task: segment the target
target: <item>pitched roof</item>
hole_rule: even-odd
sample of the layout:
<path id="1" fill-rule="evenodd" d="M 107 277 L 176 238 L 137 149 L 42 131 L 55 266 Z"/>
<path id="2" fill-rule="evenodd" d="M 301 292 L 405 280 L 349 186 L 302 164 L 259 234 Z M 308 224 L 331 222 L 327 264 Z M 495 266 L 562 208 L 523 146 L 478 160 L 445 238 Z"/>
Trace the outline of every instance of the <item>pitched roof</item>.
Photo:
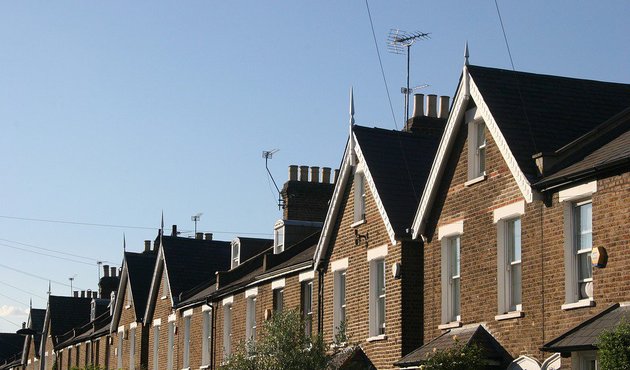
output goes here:
<path id="1" fill-rule="evenodd" d="M 30 311 L 29 324 L 28 328 L 33 330 L 36 334 L 33 336 L 35 352 L 39 354 L 39 348 L 41 340 L 41 334 L 43 330 L 44 323 L 46 314 L 46 309 L 37 309 L 31 308 Z"/>
<path id="2" fill-rule="evenodd" d="M 557 352 L 569 352 L 585 350 L 597 350 L 598 336 L 604 331 L 613 329 L 622 322 L 630 322 L 630 304 L 626 303 L 624 304 L 615 304 L 598 314 L 581 323 L 545 344 L 540 348 L 544 351 Z"/>
<path id="3" fill-rule="evenodd" d="M 471 77 L 481 93 L 492 115 L 497 123 L 522 171 L 532 183 L 537 177 L 537 170 L 531 155 L 541 152 L 552 152 L 588 132 L 604 121 L 630 106 L 630 84 L 614 83 L 512 71 L 471 65 L 467 67 Z"/>
<path id="4" fill-rule="evenodd" d="M 354 125 L 353 130 L 360 148 L 392 227 L 396 235 L 406 235 L 406 229 L 410 227 L 413 220 L 414 212 L 424 188 L 439 141 L 442 129 L 437 134 L 429 135 L 414 134 L 400 131 L 365 127 Z M 443 126 L 443 121 L 439 123 Z"/>
<path id="5" fill-rule="evenodd" d="M 143 253 L 125 252 L 124 256 L 126 265 L 129 282 L 137 320 L 142 320 L 144 315 L 148 299 L 152 276 L 154 270 L 156 259 L 156 253 Z"/>
<path id="6" fill-rule="evenodd" d="M 200 284 L 213 279 L 216 271 L 227 270 L 230 265 L 230 242 L 211 240 L 194 239 L 168 236 L 162 236 L 162 245 L 170 289 L 173 299 L 177 303 L 180 294 Z"/>
<path id="7" fill-rule="evenodd" d="M 57 336 L 62 335 L 72 329 L 77 328 L 90 321 L 91 302 L 91 298 L 71 297 L 58 296 L 50 295 L 48 305 L 48 316 L 50 320 L 48 333 L 53 337 L 53 343 L 57 344 Z"/>
<path id="8" fill-rule="evenodd" d="M 8 361 L 12 362 L 19 357 L 23 348 L 24 341 L 24 337 L 18 334 L 12 333 L 0 333 L 0 364 L 4 363 Z"/>
<path id="9" fill-rule="evenodd" d="M 62 349 L 71 345 L 93 339 L 109 334 L 112 317 L 108 311 L 104 312 L 93 320 L 79 327 L 72 329 L 57 338 L 59 342 L 55 347 L 55 349 Z"/>
<path id="10" fill-rule="evenodd" d="M 419 365 L 429 359 L 437 351 L 442 351 L 450 349 L 459 344 L 466 346 L 471 344 L 475 344 L 480 347 L 483 352 L 486 359 L 494 360 L 504 366 L 499 368 L 505 368 L 512 359 L 510 355 L 482 325 L 475 325 L 473 326 L 458 328 L 447 331 L 424 345 L 405 356 L 394 365 L 404 367 Z"/>
<path id="11" fill-rule="evenodd" d="M 239 237 L 235 238 L 240 244 L 240 258 L 242 262 L 256 255 L 272 246 L 274 242 L 273 239 L 268 239 L 245 237 Z"/>

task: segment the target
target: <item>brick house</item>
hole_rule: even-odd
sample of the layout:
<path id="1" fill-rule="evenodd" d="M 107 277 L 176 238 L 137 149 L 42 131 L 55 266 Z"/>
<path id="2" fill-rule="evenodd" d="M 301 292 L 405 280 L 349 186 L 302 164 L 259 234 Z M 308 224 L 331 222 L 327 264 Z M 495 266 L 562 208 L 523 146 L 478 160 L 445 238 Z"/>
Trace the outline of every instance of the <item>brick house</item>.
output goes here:
<path id="1" fill-rule="evenodd" d="M 194 239 L 178 237 L 176 226 L 173 226 L 173 231 L 171 236 L 158 235 L 156 242 L 158 244 L 156 261 L 151 281 L 146 309 L 143 317 L 149 333 L 148 344 L 148 355 L 147 368 L 157 370 L 186 368 L 190 366 L 190 346 L 191 330 L 202 323 L 193 323 L 187 318 L 178 318 L 176 310 L 185 292 L 199 286 L 207 286 L 214 281 L 216 271 L 227 270 L 230 265 L 231 242 L 213 240 L 212 234 L 206 234 L 198 233 Z"/>
<path id="2" fill-rule="evenodd" d="M 41 334 L 43 330 L 43 326 L 46 313 L 46 309 L 36 309 L 31 307 L 29 310 L 29 315 L 26 324 L 26 328 L 29 330 L 24 337 L 24 341 L 21 360 L 24 370 L 34 370 L 39 369 L 38 365 L 39 359 L 39 350 L 41 343 Z"/>
<path id="3" fill-rule="evenodd" d="M 558 77 L 465 65 L 446 127 L 413 223 L 413 237 L 423 241 L 424 268 L 415 272 L 424 276 L 424 313 L 421 322 L 425 345 L 398 361 L 400 367 L 415 368 L 421 365 L 430 348 L 446 348 L 453 344 L 451 337 L 467 338 L 474 342 L 475 333 L 481 333 L 478 341 L 496 366 L 506 365 L 503 349 L 514 359 L 508 369 L 594 368 L 596 359 L 593 345 L 579 348 L 567 346 L 565 332 L 583 327 L 582 322 L 604 312 L 613 304 L 630 300 L 626 279 L 630 258 L 624 250 L 630 237 L 628 228 L 630 184 L 628 172 L 628 113 L 619 113 L 630 106 L 630 85 Z M 591 267 L 592 256 L 605 254 L 599 247 L 605 248 L 611 258 L 606 267 Z"/>
<path id="4" fill-rule="evenodd" d="M 414 116 L 402 131 L 363 127 L 354 124 L 352 102 L 350 136 L 323 229 L 314 258 L 319 281 L 318 300 L 318 326 L 326 342 L 336 342 L 338 346 L 357 344 L 377 369 L 393 368 L 393 363 L 422 343 L 422 256 L 419 240 L 412 240 L 409 229 L 438 145 L 448 113 L 448 97 L 441 97 L 439 114 L 436 95 L 428 95 L 425 115 L 424 96 L 418 95 L 415 100 Z"/>
<path id="5" fill-rule="evenodd" d="M 146 365 L 148 360 L 148 342 L 150 326 L 147 326 L 144 317 L 146 309 L 150 285 L 156 262 L 156 251 L 151 249 L 151 241 L 146 239 L 144 251 L 140 253 L 130 252 L 124 252 L 124 256 L 116 298 L 112 311 L 112 318 L 110 328 L 110 334 L 113 341 L 105 367 L 133 369 L 141 369 L 142 365 Z"/>

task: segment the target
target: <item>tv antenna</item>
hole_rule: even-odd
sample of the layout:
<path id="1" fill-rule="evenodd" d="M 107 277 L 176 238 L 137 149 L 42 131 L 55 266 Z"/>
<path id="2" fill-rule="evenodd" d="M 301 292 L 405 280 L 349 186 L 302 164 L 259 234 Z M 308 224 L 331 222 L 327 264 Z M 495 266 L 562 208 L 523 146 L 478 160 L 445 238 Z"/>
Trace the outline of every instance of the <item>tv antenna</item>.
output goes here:
<path id="1" fill-rule="evenodd" d="M 262 156 L 265 160 L 265 167 L 275 187 L 278 194 L 278 201 L 277 199 L 279 209 L 282 209 L 283 205 L 283 203 L 280 190 L 268 167 L 268 159 L 272 159 L 273 155 L 279 151 L 279 149 L 275 149 L 268 151 L 264 151 L 262 152 Z"/>
<path id="2" fill-rule="evenodd" d="M 388 50 L 395 54 L 404 54 L 406 51 L 407 59 L 407 70 L 406 87 L 402 88 L 401 91 L 405 97 L 404 101 L 405 103 L 405 124 L 407 123 L 409 116 L 409 98 L 414 89 L 410 89 L 410 47 L 414 44 L 416 40 L 425 40 L 429 38 L 430 33 L 416 32 L 409 33 L 396 29 L 391 29 L 388 38 Z"/>
<path id="3" fill-rule="evenodd" d="M 70 290 L 71 288 L 70 296 L 73 296 L 73 282 L 75 279 L 77 275 L 76 273 L 75 275 L 72 275 L 74 276 L 68 278 L 68 279 L 70 283 Z"/>
<path id="4" fill-rule="evenodd" d="M 199 220 L 200 222 L 200 217 L 204 214 L 200 212 L 195 215 L 191 216 L 191 219 L 194 223 L 194 230 L 196 236 L 197 230 L 197 224 Z"/>

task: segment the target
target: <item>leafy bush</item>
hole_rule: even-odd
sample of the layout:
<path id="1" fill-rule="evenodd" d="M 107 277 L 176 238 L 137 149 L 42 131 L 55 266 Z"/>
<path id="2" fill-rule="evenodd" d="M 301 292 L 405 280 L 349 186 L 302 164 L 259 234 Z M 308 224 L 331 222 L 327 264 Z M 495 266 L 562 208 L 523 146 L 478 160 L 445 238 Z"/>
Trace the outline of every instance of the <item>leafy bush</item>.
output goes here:
<path id="1" fill-rule="evenodd" d="M 464 345 L 459 342 L 456 336 L 453 336 L 453 340 L 457 343 L 450 348 L 440 351 L 435 348 L 433 354 L 428 357 L 424 364 L 420 366 L 421 369 L 432 370 L 481 370 L 485 367 L 483 352 L 476 344 Z"/>
<path id="2" fill-rule="evenodd" d="M 298 312 L 292 310 L 275 313 L 271 320 L 264 322 L 255 342 L 248 342 L 239 344 L 227 363 L 221 366 L 221 370 L 301 370 L 305 369 L 320 370 L 325 369 L 328 360 L 321 336 L 309 337 L 305 335 L 305 327 Z"/>
<path id="3" fill-rule="evenodd" d="M 598 344 L 599 368 L 602 370 L 619 370 L 630 369 L 630 324 L 626 322 L 621 322 L 615 329 L 602 332 L 598 338 Z"/>

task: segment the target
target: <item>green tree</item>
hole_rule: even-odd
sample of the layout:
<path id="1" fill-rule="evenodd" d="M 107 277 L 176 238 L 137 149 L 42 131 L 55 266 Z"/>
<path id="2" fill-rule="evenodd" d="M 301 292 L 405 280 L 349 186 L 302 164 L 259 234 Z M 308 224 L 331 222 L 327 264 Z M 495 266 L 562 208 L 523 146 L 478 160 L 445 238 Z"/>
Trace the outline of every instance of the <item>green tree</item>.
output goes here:
<path id="1" fill-rule="evenodd" d="M 626 322 L 621 322 L 617 327 L 612 330 L 602 332 L 598 338 L 598 346 L 599 368 L 602 370 L 619 370 L 630 369 L 630 324 Z"/>
<path id="2" fill-rule="evenodd" d="M 320 336 L 309 337 L 305 333 L 305 326 L 298 312 L 293 310 L 275 313 L 271 320 L 264 322 L 255 342 L 248 342 L 239 344 L 227 363 L 221 366 L 221 370 L 301 370 L 305 369 L 322 370 L 326 368 L 328 359 L 323 341 Z"/>
<path id="3" fill-rule="evenodd" d="M 439 351 L 434 348 L 434 353 L 429 356 L 425 362 L 420 368 L 428 370 L 480 370 L 484 368 L 485 364 L 483 352 L 477 345 L 473 344 L 463 345 L 465 344 L 460 343 L 456 337 L 452 338 L 456 343 L 450 348 Z"/>

